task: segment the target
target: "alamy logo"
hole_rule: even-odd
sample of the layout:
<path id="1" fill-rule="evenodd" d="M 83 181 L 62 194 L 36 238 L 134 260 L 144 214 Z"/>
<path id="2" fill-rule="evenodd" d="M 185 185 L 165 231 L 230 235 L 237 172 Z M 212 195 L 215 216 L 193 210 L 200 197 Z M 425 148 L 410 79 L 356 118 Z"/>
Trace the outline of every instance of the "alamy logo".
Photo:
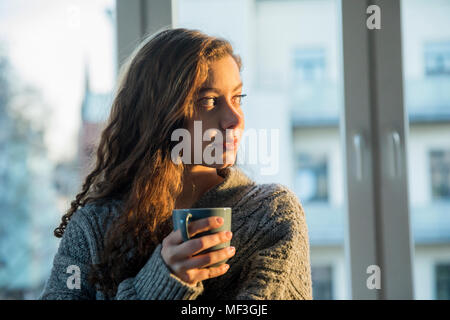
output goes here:
<path id="1" fill-rule="evenodd" d="M 376 29 L 381 29 L 381 10 L 379 6 L 377 5 L 371 5 L 367 8 L 366 13 L 368 14 L 372 14 L 367 18 L 366 22 L 367 28 L 371 30 Z"/>
<path id="2" fill-rule="evenodd" d="M 194 129 L 193 136 L 186 128 L 178 128 L 173 131 L 171 137 L 171 141 L 178 142 L 171 150 L 171 158 L 174 163 L 178 164 L 182 163 L 187 164 L 221 164 L 233 162 L 235 153 L 233 152 L 226 152 L 224 145 L 232 145 L 238 141 L 240 142 L 240 151 L 237 155 L 235 163 L 239 164 L 260 165 L 261 175 L 273 175 L 278 173 L 279 169 L 279 164 L 280 136 L 279 129 L 261 129 L 257 130 L 253 128 L 248 129 L 244 131 L 237 129 L 234 130 L 226 129 L 225 136 L 220 130 L 212 128 L 207 130 L 203 133 L 202 126 L 202 121 L 194 121 Z M 207 142 L 207 146 L 203 149 L 203 142 Z"/>
<path id="3" fill-rule="evenodd" d="M 381 289 L 381 271 L 379 266 L 375 265 L 370 265 L 369 267 L 368 265 L 366 272 L 367 274 L 371 274 L 367 279 L 366 284 L 367 288 L 371 290 L 374 289 Z"/>
<path id="4" fill-rule="evenodd" d="M 68 277 L 66 284 L 67 284 L 67 288 L 72 290 L 75 289 L 80 289 L 81 287 L 81 272 L 79 267 L 75 265 L 69 265 L 66 270 L 66 273 L 72 274 Z"/>

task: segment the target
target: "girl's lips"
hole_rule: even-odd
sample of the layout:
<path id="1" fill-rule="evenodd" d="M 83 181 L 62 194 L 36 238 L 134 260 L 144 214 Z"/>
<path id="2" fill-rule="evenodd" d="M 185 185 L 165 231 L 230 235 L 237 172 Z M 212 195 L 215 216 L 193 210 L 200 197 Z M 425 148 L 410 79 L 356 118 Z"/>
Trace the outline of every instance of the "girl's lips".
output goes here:
<path id="1" fill-rule="evenodd" d="M 236 138 L 234 138 L 233 142 L 227 142 L 229 143 L 225 142 L 223 143 L 223 147 L 226 149 L 236 149 L 238 145 L 238 139 Z"/>
<path id="2" fill-rule="evenodd" d="M 227 142 L 226 138 L 221 145 L 219 142 L 214 142 L 209 144 L 208 147 L 221 147 L 225 150 L 228 150 L 237 149 L 239 145 L 239 141 L 240 141 L 239 137 L 231 137 L 231 140 L 229 137 L 229 139 L 230 142 Z"/>

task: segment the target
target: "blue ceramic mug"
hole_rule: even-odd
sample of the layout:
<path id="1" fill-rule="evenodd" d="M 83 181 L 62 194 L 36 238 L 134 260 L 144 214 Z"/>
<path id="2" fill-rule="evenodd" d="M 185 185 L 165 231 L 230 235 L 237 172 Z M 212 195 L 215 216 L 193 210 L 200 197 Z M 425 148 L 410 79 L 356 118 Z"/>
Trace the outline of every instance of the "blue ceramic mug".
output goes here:
<path id="1" fill-rule="evenodd" d="M 172 215 L 174 230 L 180 229 L 182 237 L 184 242 L 188 240 L 223 231 L 231 231 L 231 221 L 232 209 L 229 207 L 218 207 L 216 208 L 203 208 L 181 209 L 173 209 Z M 192 221 L 207 218 L 212 216 L 216 216 L 224 218 L 224 223 L 219 227 L 200 233 L 191 238 L 188 233 L 188 224 Z M 228 241 L 209 248 L 197 254 L 198 255 L 225 248 L 230 246 L 230 241 Z M 216 267 L 225 263 L 228 259 L 223 260 L 208 267 Z"/>

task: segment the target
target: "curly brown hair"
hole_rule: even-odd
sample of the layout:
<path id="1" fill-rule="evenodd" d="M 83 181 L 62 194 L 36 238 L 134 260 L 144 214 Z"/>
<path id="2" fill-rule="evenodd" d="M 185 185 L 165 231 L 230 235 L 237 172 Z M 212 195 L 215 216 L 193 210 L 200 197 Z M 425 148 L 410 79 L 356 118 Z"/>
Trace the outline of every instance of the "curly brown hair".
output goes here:
<path id="1" fill-rule="evenodd" d="M 96 153 L 96 163 L 93 170 L 87 175 L 81 189 L 62 218 L 60 225 L 53 231 L 56 237 L 62 237 L 71 217 L 79 207 L 83 207 L 89 202 L 119 199 L 123 201 L 123 212 L 108 229 L 104 241 L 104 249 L 100 253 L 99 263 L 91 265 L 89 281 L 108 298 L 115 297 L 119 283 L 127 278 L 135 276 L 144 265 L 157 245 L 172 231 L 171 215 L 177 196 L 182 192 L 184 164 L 172 162 L 171 151 L 175 143 L 170 138 L 173 131 L 178 128 L 185 128 L 186 121 L 193 116 L 197 92 L 208 76 L 208 63 L 230 54 L 241 69 L 241 61 L 238 55 L 234 54 L 231 44 L 225 39 L 209 36 L 199 31 L 182 28 L 164 30 L 143 40 L 122 67 L 114 99 L 109 117 L 101 134 Z"/>

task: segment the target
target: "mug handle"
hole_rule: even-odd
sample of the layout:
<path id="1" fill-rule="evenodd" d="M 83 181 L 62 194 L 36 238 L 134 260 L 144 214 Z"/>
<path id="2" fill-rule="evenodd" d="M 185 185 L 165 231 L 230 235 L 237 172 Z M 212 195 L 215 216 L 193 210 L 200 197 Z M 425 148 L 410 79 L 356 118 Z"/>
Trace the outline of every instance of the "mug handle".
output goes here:
<path id="1" fill-rule="evenodd" d="M 189 219 L 193 216 L 191 215 L 193 214 L 189 213 L 184 217 L 185 218 L 180 221 L 183 226 L 183 227 L 179 229 L 181 229 L 182 237 L 184 242 L 189 240 L 190 239 L 188 231 L 188 227 Z"/>

